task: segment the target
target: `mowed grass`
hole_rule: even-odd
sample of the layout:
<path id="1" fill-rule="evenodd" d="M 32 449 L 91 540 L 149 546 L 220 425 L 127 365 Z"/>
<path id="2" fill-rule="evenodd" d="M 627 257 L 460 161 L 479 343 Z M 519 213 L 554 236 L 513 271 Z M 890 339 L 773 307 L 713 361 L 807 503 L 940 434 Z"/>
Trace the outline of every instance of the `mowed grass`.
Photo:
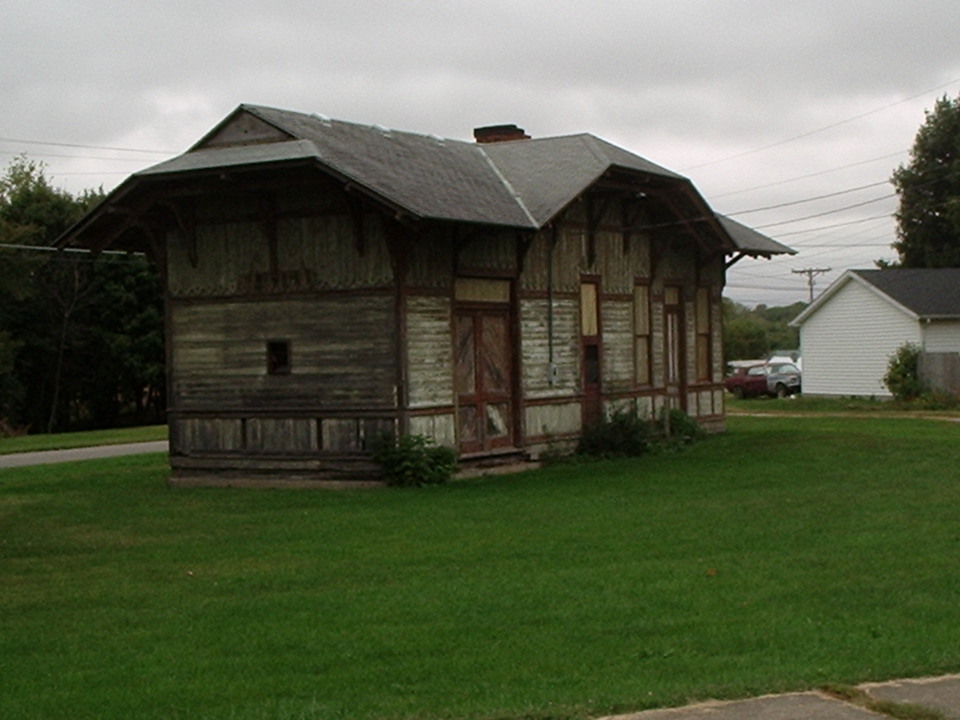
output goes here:
<path id="1" fill-rule="evenodd" d="M 165 458 L 158 455 L 0 471 L 0 718 L 259 720 L 350 718 L 585 718 L 712 697 L 724 698 L 842 683 L 960 671 L 960 425 L 939 420 L 737 417 L 729 420 L 729 432 L 684 450 L 632 460 L 559 465 L 510 477 L 477 479 L 425 490 L 323 491 L 172 489 L 165 486 Z"/>
<path id="2" fill-rule="evenodd" d="M 76 448 L 110 444 L 119 444 L 166 440 L 168 431 L 166 425 L 156 425 L 69 433 L 27 435 L 11 437 L 0 437 L 0 455 L 14 453 Z"/>

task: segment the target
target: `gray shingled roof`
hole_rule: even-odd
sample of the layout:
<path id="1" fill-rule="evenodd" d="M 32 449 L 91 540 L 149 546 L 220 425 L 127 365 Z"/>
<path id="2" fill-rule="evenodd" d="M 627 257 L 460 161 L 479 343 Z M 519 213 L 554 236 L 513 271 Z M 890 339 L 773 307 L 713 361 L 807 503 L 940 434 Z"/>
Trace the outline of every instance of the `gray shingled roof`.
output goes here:
<path id="1" fill-rule="evenodd" d="M 644 176 L 663 186 L 677 184 L 694 201 L 689 211 L 709 218 L 714 213 L 685 178 L 632 153 L 589 134 L 482 144 L 334 120 L 320 116 L 254 105 L 242 105 L 186 153 L 134 174 L 110 196 L 104 206 L 134 190 L 139 182 L 169 178 L 188 173 L 294 162 L 315 163 L 332 175 L 353 184 L 401 212 L 419 218 L 537 229 L 543 227 L 609 170 L 617 170 Z M 225 145 L 207 144 L 208 140 L 240 113 L 247 113 L 277 129 L 286 141 Z M 737 251 L 748 254 L 765 255 L 793 252 L 788 248 L 730 219 L 718 218 Z M 96 211 L 75 226 L 78 234 L 96 222 Z"/>
<path id="2" fill-rule="evenodd" d="M 898 269 L 855 270 L 851 272 L 915 314 L 921 319 L 952 318 L 960 317 L 960 268 L 924 269 Z"/>
<path id="3" fill-rule="evenodd" d="M 741 252 L 752 253 L 760 255 L 787 254 L 794 255 L 796 251 L 726 216 L 717 214 L 720 223 L 731 237 Z"/>

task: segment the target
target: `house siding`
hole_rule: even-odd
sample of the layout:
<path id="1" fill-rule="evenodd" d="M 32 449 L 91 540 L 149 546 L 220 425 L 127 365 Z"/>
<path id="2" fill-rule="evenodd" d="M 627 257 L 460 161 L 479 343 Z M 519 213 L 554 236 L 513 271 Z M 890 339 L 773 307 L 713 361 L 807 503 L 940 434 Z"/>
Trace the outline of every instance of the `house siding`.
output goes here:
<path id="1" fill-rule="evenodd" d="M 803 393 L 809 395 L 872 396 L 889 398 L 890 394 L 883 383 L 889 356 L 893 354 L 898 346 L 906 342 L 919 343 L 921 339 L 919 324 L 902 310 L 858 282 L 851 280 L 846 283 L 820 308 L 803 322 L 800 332 L 803 361 Z"/>

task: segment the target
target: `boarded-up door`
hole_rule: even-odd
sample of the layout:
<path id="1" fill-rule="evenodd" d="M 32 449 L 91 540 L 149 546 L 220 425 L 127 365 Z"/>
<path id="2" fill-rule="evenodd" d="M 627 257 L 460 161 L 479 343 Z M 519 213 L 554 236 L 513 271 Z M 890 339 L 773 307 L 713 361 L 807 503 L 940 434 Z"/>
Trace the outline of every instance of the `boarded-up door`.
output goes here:
<path id="1" fill-rule="evenodd" d="M 458 426 L 460 450 L 464 453 L 474 453 L 514 445 L 512 389 L 512 370 L 509 313 L 506 309 L 475 308 L 458 308 L 456 316 L 457 360 L 456 382 L 458 398 Z"/>

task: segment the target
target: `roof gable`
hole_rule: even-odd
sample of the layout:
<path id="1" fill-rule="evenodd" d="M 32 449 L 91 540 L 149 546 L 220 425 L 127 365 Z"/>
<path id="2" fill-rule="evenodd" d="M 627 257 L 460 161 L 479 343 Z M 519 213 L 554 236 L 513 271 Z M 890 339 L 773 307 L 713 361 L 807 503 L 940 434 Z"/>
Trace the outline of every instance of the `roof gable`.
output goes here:
<path id="1" fill-rule="evenodd" d="M 789 324 L 796 326 L 801 325 L 830 301 L 833 296 L 848 282 L 856 282 L 883 298 L 894 307 L 916 319 L 960 319 L 960 268 L 929 269 L 925 268 L 911 269 L 893 268 L 886 269 L 848 270 Z"/>
<path id="2" fill-rule="evenodd" d="M 927 268 L 911 269 L 898 268 L 882 270 L 858 270 L 854 271 L 858 277 L 906 308 L 921 318 L 927 319 L 946 318 L 960 318 L 960 268 Z"/>
<path id="3" fill-rule="evenodd" d="M 217 147 L 279 142 L 295 139 L 293 135 L 268 122 L 254 114 L 249 112 L 242 105 L 190 148 L 189 152 Z"/>

